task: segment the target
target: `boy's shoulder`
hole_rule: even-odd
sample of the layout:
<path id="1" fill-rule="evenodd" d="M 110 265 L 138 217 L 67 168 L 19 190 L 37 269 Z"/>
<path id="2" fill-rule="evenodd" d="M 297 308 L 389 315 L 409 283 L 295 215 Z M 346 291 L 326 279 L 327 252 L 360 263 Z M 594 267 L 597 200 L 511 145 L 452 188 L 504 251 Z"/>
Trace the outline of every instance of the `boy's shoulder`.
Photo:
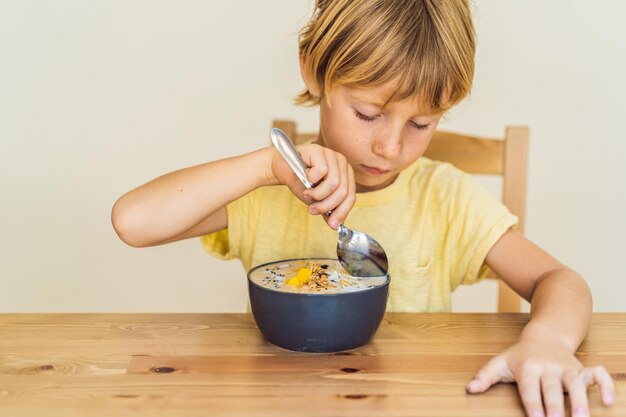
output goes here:
<path id="1" fill-rule="evenodd" d="M 408 189 L 408 193 L 414 195 L 415 198 L 426 199 L 441 207 L 454 206 L 461 200 L 465 200 L 482 193 L 480 186 L 471 175 L 461 170 L 450 163 L 434 160 L 424 157 L 420 157 L 411 167 L 407 168 L 408 172 L 408 176 L 406 185 Z"/>

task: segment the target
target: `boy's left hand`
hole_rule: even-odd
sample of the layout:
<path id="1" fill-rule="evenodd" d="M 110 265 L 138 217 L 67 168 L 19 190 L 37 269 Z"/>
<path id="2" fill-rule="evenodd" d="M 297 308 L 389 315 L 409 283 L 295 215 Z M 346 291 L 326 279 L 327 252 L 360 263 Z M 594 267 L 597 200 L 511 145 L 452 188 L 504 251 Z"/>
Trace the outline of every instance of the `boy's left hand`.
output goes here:
<path id="1" fill-rule="evenodd" d="M 610 405 L 614 398 L 614 387 L 612 378 L 603 366 L 584 367 L 566 346 L 556 340 L 522 339 L 515 344 L 491 360 L 479 370 L 467 387 L 467 393 L 482 393 L 498 382 L 517 382 L 519 394 L 528 417 L 564 417 L 564 392 L 568 392 L 572 416 L 578 417 L 589 416 L 587 390 L 591 385 L 599 384 L 604 404 Z"/>

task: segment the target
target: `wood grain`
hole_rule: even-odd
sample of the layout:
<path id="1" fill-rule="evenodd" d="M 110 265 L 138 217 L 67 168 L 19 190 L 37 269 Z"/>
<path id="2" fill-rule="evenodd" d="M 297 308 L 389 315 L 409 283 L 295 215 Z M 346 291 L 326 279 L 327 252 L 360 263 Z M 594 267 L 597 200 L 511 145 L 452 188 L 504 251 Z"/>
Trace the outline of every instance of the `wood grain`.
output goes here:
<path id="1" fill-rule="evenodd" d="M 515 341 L 528 318 L 526 314 L 394 314 L 386 315 L 374 340 L 364 347 L 347 352 L 316 354 L 287 351 L 265 342 L 249 314 L 0 314 L 0 416 L 223 416 L 273 415 L 286 416 L 524 416 L 514 384 L 500 384 L 483 395 L 467 395 L 463 389 L 476 370 L 490 358 Z M 613 375 L 617 389 L 616 404 L 608 409 L 600 403 L 597 388 L 589 390 L 593 416 L 626 416 L 626 314 L 594 314 L 588 338 L 579 349 L 578 356 L 585 365 L 604 364 Z"/>

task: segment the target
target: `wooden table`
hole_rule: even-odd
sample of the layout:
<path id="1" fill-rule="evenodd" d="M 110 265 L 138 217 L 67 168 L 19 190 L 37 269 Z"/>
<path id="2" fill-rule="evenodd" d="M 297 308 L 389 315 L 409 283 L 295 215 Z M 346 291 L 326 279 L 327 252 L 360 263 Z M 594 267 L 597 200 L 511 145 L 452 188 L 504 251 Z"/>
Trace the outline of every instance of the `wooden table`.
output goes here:
<path id="1" fill-rule="evenodd" d="M 313 354 L 287 351 L 269 344 L 261 336 L 251 316 L 243 314 L 0 314 L 0 416 L 166 416 L 456 416 L 524 416 L 514 385 L 500 384 L 483 395 L 467 395 L 463 389 L 480 365 L 515 341 L 529 315 L 523 314 L 387 314 L 374 340 L 360 349 L 336 354 Z M 594 314 L 589 336 L 579 350 L 579 357 L 585 365 L 604 364 L 616 381 L 616 403 L 608 409 L 601 404 L 597 387 L 590 390 L 591 416 L 626 416 L 626 314 Z"/>

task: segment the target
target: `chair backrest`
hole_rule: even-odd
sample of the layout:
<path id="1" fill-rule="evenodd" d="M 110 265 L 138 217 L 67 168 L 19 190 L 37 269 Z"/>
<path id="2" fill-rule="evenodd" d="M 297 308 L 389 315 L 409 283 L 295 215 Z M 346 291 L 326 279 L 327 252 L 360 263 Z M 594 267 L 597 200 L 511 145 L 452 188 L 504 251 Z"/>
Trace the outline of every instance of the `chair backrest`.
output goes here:
<path id="1" fill-rule="evenodd" d="M 528 128 L 524 126 L 507 126 L 503 138 L 485 138 L 443 131 L 436 131 L 432 140 L 424 155 L 430 159 L 447 162 L 470 174 L 498 176 L 502 178 L 502 200 L 504 204 L 519 220 L 515 230 L 524 233 L 528 147 Z M 499 279 L 498 300 L 498 312 L 519 312 L 521 307 L 520 302 L 520 297 L 503 282 Z M 297 144 L 306 142 L 317 137 L 317 133 L 298 133 L 296 127 L 296 122 L 289 120 L 273 120 L 273 126 L 281 129 Z M 491 270 L 487 278 L 498 278 Z"/>

